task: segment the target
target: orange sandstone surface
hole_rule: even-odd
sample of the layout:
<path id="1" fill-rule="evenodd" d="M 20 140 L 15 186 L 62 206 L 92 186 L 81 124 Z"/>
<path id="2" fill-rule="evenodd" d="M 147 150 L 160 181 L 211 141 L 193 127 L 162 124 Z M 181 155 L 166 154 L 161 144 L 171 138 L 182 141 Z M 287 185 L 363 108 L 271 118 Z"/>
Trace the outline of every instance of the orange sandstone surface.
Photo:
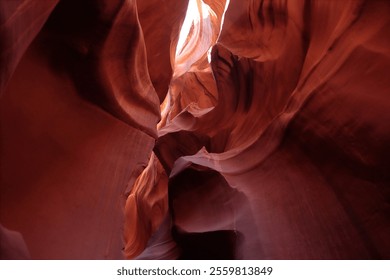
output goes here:
<path id="1" fill-rule="evenodd" d="M 390 259 L 390 253 L 390 23 L 390 1 L 349 0 L 339 1 L 317 0 L 189 0 L 185 1 L 163 0 L 6 0 L 0 2 L 0 259 Z"/>

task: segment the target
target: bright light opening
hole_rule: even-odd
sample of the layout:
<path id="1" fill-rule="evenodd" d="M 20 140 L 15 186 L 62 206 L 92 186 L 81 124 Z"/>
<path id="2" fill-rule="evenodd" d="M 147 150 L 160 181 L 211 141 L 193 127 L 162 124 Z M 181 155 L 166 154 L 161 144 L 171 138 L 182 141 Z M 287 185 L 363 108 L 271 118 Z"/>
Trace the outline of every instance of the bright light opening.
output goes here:
<path id="1" fill-rule="evenodd" d="M 186 16 L 184 21 L 180 32 L 176 50 L 176 56 L 180 55 L 184 49 L 187 40 L 189 35 L 190 35 L 191 27 L 201 24 L 201 20 L 208 19 L 210 16 L 210 7 L 206 4 L 205 4 L 200 0 L 189 0 L 188 7 L 187 6 Z"/>

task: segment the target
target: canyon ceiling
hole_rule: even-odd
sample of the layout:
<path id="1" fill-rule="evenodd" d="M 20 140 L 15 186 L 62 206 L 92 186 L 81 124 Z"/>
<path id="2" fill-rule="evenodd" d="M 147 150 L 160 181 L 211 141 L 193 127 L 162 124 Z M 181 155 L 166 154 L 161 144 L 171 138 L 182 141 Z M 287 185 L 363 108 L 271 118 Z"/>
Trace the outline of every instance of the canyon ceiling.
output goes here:
<path id="1" fill-rule="evenodd" d="M 0 259 L 335 259 L 390 259 L 390 1 L 380 0 L 202 0 L 0 0 Z"/>

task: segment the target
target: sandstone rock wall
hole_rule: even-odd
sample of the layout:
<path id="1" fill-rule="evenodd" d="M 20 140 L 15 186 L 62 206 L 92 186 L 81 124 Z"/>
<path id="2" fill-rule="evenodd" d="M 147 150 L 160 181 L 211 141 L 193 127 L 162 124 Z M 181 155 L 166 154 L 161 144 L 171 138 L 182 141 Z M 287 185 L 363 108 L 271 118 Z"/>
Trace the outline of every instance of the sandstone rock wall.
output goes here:
<path id="1" fill-rule="evenodd" d="M 387 1 L 265 0 L 113 1 L 109 0 L 11 1 L 0 1 L 1 179 L 0 192 L 1 258 L 75 259 L 388 259 L 390 250 L 389 170 L 390 110 L 390 40 L 390 5 Z M 196 11 L 183 46 L 177 47 L 180 31 L 185 22 L 187 4 Z"/>

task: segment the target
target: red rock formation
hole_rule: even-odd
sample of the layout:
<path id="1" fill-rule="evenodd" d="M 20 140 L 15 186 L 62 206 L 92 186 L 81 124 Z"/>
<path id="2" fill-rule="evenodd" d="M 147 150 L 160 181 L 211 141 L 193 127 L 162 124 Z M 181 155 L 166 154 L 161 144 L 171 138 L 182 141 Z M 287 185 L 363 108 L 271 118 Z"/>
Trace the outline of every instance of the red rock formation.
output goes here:
<path id="1" fill-rule="evenodd" d="M 389 151 L 384 144 L 390 132 L 384 121 L 389 101 L 385 96 L 390 87 L 385 76 L 389 65 L 388 46 L 389 4 L 382 2 L 365 3 L 356 1 L 333 3 L 323 1 L 294 3 L 279 1 L 231 1 L 217 45 L 213 48 L 212 67 L 218 90 L 218 103 L 213 109 L 200 110 L 193 106 L 180 105 L 182 109 L 161 131 L 156 149 L 161 161 L 171 172 L 171 180 L 190 168 L 206 172 L 210 169 L 219 172 L 230 186 L 243 193 L 248 202 L 252 218 L 243 223 L 244 203 L 230 206 L 235 217 L 226 214 L 225 221 L 206 228 L 207 214 L 194 220 L 193 213 L 215 206 L 215 202 L 209 202 L 207 193 L 198 197 L 197 203 L 190 207 L 175 201 L 179 187 L 173 182 L 171 194 L 174 229 L 179 233 L 178 240 L 190 234 L 231 230 L 235 233 L 234 258 L 388 258 L 389 243 L 385 237 L 390 234 L 388 200 L 389 181 L 387 176 Z M 185 254 L 195 253 L 191 257 L 199 257 L 199 249 L 183 247 Z M 187 200 L 194 191 L 178 197 Z M 207 185 L 203 178 L 198 185 Z M 205 253 L 211 242 L 202 248 Z M 182 188 L 187 184 L 180 179 Z M 374 102 L 379 99 L 381 105 Z"/>
<path id="2" fill-rule="evenodd" d="M 8 228 L 19 231 L 23 235 L 33 259 L 88 259 L 123 258 L 123 205 L 132 184 L 148 162 L 156 137 L 156 126 L 159 119 L 159 102 L 148 75 L 144 43 L 137 16 L 135 1 L 61 1 L 24 55 L 10 81 L 1 101 L 1 223 Z M 40 18 L 44 14 L 31 2 L 30 12 Z M 18 17 L 20 9 L 12 17 Z"/>
<path id="3" fill-rule="evenodd" d="M 157 9 L 160 0 L 137 1 L 60 1 L 53 11 L 56 1 L 43 1 L 38 5 L 26 0 L 26 10 L 1 3 L 0 45 L 2 98 L 1 103 L 1 173 L 0 222 L 6 227 L 22 234 L 32 258 L 122 258 L 122 247 L 125 258 L 164 259 L 374 259 L 390 257 L 389 163 L 390 153 L 389 98 L 390 84 L 387 74 L 390 64 L 390 4 L 385 1 L 315 1 L 251 0 L 189 1 L 199 12 L 188 31 L 187 39 L 176 49 L 187 2 L 165 1 L 165 8 Z M 22 258 L 29 255 L 20 236 L 1 227 L 0 235 L 8 237 L 0 245 L 3 258 Z M 33 25 L 23 19 L 21 10 L 41 17 Z M 19 38 L 19 26 L 30 26 L 29 32 Z"/>
<path id="4" fill-rule="evenodd" d="M 163 101 L 167 93 L 172 74 L 171 51 L 176 46 L 181 25 L 184 19 L 188 1 L 182 1 L 166 0 L 162 4 L 160 0 L 137 0 L 139 20 L 144 34 L 148 59 L 148 68 L 151 79 L 161 102 Z"/>
<path id="5" fill-rule="evenodd" d="M 39 3 L 29 0 L 16 0 L 14 1 L 2 1 L 0 4 L 0 66 L 0 93 L 2 93 L 7 83 L 10 78 L 23 54 L 31 42 L 40 30 L 58 1 L 59 0 L 51 0 L 39 1 Z"/>

